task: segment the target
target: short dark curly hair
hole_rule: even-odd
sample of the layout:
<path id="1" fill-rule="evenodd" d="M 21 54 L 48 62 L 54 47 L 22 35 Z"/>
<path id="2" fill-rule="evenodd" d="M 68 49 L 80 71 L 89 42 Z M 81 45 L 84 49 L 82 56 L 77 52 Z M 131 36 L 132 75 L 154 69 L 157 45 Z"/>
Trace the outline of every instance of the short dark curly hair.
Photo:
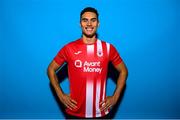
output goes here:
<path id="1" fill-rule="evenodd" d="M 97 18 L 98 22 L 99 21 L 98 16 L 99 18 L 99 13 L 98 12 L 95 8 L 91 7 L 87 7 L 83 9 L 80 14 L 80 21 L 82 16 L 85 12 L 92 12 L 96 14 Z"/>

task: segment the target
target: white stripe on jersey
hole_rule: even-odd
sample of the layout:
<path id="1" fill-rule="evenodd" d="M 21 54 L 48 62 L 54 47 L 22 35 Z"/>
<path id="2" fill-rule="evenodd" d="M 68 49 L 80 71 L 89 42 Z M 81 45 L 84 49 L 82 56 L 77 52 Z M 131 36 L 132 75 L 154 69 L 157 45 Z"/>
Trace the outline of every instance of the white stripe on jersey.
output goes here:
<path id="1" fill-rule="evenodd" d="M 87 80 L 86 87 L 86 111 L 85 116 L 89 118 L 89 117 L 93 117 L 93 84 L 92 80 Z"/>
<path id="2" fill-rule="evenodd" d="M 108 57 L 109 56 L 110 48 L 110 44 L 106 42 L 107 52 Z"/>
<path id="3" fill-rule="evenodd" d="M 98 38 L 97 43 L 97 56 L 101 57 L 102 55 L 103 57 L 103 52 L 101 39 L 100 41 Z"/>
<path id="4" fill-rule="evenodd" d="M 86 110 L 85 115 L 87 118 L 92 117 L 93 117 L 93 80 L 89 79 L 87 79 L 86 86 Z M 87 55 L 93 55 L 94 53 L 94 45 L 87 45 Z"/>
<path id="5" fill-rule="evenodd" d="M 96 86 L 96 117 L 101 117 L 101 112 L 99 107 L 100 97 L 101 83 L 101 81 L 99 79 Z"/>
<path id="6" fill-rule="evenodd" d="M 89 55 L 94 54 L 94 45 L 87 45 L 87 54 Z"/>

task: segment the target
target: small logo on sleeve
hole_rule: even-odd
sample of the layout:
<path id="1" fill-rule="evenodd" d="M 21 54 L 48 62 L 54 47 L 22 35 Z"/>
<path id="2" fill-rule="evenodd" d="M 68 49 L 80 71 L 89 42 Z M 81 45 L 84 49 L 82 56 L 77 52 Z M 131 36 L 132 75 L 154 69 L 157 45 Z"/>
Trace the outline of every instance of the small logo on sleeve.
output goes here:
<path id="1" fill-rule="evenodd" d="M 73 54 L 77 55 L 79 54 L 82 53 L 82 51 L 78 51 Z"/>

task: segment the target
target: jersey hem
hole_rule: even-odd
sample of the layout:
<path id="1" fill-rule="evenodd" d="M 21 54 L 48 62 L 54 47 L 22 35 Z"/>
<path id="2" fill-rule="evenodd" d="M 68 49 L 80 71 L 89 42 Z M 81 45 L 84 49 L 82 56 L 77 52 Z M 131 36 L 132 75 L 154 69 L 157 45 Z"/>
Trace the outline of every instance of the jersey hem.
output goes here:
<path id="1" fill-rule="evenodd" d="M 83 115 L 79 114 L 77 114 L 70 112 L 66 110 L 66 114 L 77 117 L 84 118 L 100 118 L 105 116 L 109 114 L 109 111 L 103 115 L 96 117 L 87 117 Z"/>

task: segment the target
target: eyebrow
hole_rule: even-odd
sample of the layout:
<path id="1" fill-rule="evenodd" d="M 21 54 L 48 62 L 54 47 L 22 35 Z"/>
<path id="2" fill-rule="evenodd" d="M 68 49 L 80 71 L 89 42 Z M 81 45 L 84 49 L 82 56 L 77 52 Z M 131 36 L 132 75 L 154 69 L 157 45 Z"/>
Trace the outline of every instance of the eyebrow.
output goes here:
<path id="1" fill-rule="evenodd" d="M 83 18 L 80 20 L 88 20 L 88 18 Z M 94 20 L 98 18 L 92 18 L 89 20 Z"/>

